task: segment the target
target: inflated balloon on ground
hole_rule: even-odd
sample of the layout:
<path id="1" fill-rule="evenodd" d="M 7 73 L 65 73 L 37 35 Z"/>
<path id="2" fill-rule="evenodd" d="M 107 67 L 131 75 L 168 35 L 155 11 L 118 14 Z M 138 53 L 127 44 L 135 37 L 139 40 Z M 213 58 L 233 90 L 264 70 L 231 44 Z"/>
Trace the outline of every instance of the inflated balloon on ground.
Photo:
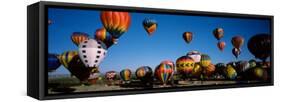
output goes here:
<path id="1" fill-rule="evenodd" d="M 208 67 L 211 63 L 211 58 L 206 54 L 202 54 L 201 56 L 200 65 L 203 67 Z"/>
<path id="2" fill-rule="evenodd" d="M 48 54 L 48 72 L 52 72 L 56 70 L 61 64 L 58 58 L 58 55 L 54 54 Z"/>
<path id="3" fill-rule="evenodd" d="M 188 52 L 186 56 L 191 57 L 196 63 L 199 62 L 200 62 L 201 58 L 201 53 L 198 51 L 195 50 Z"/>
<path id="4" fill-rule="evenodd" d="M 120 76 L 122 80 L 126 83 L 130 83 L 131 77 L 131 75 L 132 73 L 130 69 L 124 69 L 120 72 Z"/>
<path id="5" fill-rule="evenodd" d="M 185 56 L 181 56 L 183 57 L 178 58 L 176 62 L 177 71 L 180 73 L 187 75 L 191 74 L 192 71 L 194 67 L 195 62 L 194 61 L 192 58 Z"/>
<path id="6" fill-rule="evenodd" d="M 171 66 L 172 65 L 164 64 L 163 63 L 159 65 L 155 68 L 155 76 L 161 83 L 162 81 L 162 84 L 166 85 L 168 81 L 172 78 L 173 70 Z"/>
<path id="7" fill-rule="evenodd" d="M 235 69 L 232 65 L 227 65 L 226 69 L 224 70 L 225 76 L 229 79 L 235 79 L 237 77 L 237 73 Z"/>
<path id="8" fill-rule="evenodd" d="M 142 81 L 150 81 L 151 80 L 153 75 L 152 68 L 151 68 L 148 66 L 142 66 L 138 68 L 135 73 L 136 77 Z"/>
<path id="9" fill-rule="evenodd" d="M 82 42 L 79 46 L 79 55 L 81 59 L 86 67 L 98 67 L 99 65 L 103 60 L 106 55 L 107 51 L 106 45 L 99 41 L 92 39 L 88 39 L 90 40 L 86 40 Z"/>

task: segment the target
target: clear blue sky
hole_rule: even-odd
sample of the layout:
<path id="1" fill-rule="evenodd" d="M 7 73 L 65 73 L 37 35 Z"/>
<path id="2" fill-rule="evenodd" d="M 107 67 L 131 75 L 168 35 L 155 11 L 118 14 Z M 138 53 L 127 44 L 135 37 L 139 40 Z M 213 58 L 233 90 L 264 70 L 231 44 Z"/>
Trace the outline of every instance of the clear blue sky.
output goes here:
<path id="1" fill-rule="evenodd" d="M 163 60 L 169 60 L 176 61 L 177 58 L 182 56 L 192 50 L 197 50 L 202 53 L 208 54 L 211 58 L 213 63 L 224 62 L 229 62 L 235 60 L 235 57 L 233 56 L 231 51 L 233 47 L 231 43 L 231 38 L 236 35 L 240 35 L 244 37 L 245 41 L 244 45 L 242 47 L 242 52 L 238 60 L 247 60 L 255 58 L 247 49 L 247 42 L 250 37 L 258 33 L 270 33 L 270 23 L 268 20 L 248 19 L 214 17 L 193 16 L 169 15 L 159 14 L 137 13 L 131 13 L 131 25 L 128 31 L 121 36 L 117 44 L 109 48 L 106 57 L 100 65 L 100 71 L 103 73 L 111 70 L 120 71 L 125 68 L 130 68 L 133 72 L 139 67 L 145 65 L 152 67 L 153 69 Z M 83 32 L 88 33 L 92 38 L 96 29 L 103 27 L 99 17 L 100 11 L 90 10 L 66 9 L 49 8 L 48 14 L 53 23 L 48 28 L 49 33 L 48 42 L 49 53 L 53 53 L 60 54 L 66 51 L 73 50 L 78 50 L 78 47 L 72 43 L 70 37 L 73 32 Z M 155 33 L 150 38 L 147 34 L 142 25 L 142 22 L 146 17 L 155 19 L 158 23 L 158 27 Z M 221 40 L 226 42 L 226 46 L 224 52 L 220 52 L 216 45 L 218 41 L 217 41 L 211 32 L 218 27 L 222 27 L 225 32 L 224 36 Z M 182 39 L 182 35 L 186 31 L 194 32 L 192 43 L 188 44 Z M 62 66 L 51 74 L 68 74 L 69 72 Z"/>

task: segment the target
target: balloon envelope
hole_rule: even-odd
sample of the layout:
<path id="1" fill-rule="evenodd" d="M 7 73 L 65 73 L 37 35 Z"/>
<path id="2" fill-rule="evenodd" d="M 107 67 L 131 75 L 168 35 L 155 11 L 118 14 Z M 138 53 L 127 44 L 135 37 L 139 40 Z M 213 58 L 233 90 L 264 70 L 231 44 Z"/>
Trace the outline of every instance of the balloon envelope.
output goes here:
<path id="1" fill-rule="evenodd" d="M 72 42 L 78 46 L 80 43 L 84 41 L 89 39 L 89 35 L 85 33 L 81 32 L 74 32 L 71 36 Z"/>
<path id="2" fill-rule="evenodd" d="M 211 64 L 207 65 L 209 66 L 203 68 L 203 73 L 204 75 L 209 77 L 210 76 L 214 73 L 216 68 L 215 65 Z"/>
<path id="3" fill-rule="evenodd" d="M 76 56 L 73 56 L 72 60 L 69 62 L 67 70 L 68 69 L 70 71 L 71 75 L 73 75 L 81 81 L 87 81 L 90 76 L 92 69 L 85 66 L 84 65 L 82 61 L 80 59 L 78 55 L 74 55 Z"/>
<path id="4" fill-rule="evenodd" d="M 58 58 L 58 55 L 54 54 L 48 54 L 48 72 L 51 72 L 57 69 L 61 64 Z"/>
<path id="5" fill-rule="evenodd" d="M 142 81 L 148 81 L 152 79 L 152 75 L 153 75 L 152 69 L 148 66 L 142 66 L 138 68 L 135 73 L 136 77 Z"/>
<path id="6" fill-rule="evenodd" d="M 216 28 L 213 32 L 213 34 L 217 40 L 220 40 L 224 35 L 224 30 L 221 28 Z"/>
<path id="7" fill-rule="evenodd" d="M 176 71 L 176 68 L 174 62 L 170 60 L 165 60 L 160 63 L 162 64 L 167 64 L 171 66 L 174 71 Z"/>
<path id="8" fill-rule="evenodd" d="M 217 47 L 218 47 L 220 51 L 223 51 L 225 47 L 226 43 L 222 41 L 221 41 L 217 43 Z"/>
<path id="9" fill-rule="evenodd" d="M 100 15 L 100 20 L 101 18 L 102 23 L 105 28 L 113 37 L 114 38 L 118 39 L 121 35 L 127 31 L 130 25 L 131 21 L 131 17 L 129 13 L 127 12 L 110 11 L 102 11 Z"/>
<path id="10" fill-rule="evenodd" d="M 171 66 L 172 65 L 164 64 L 163 63 L 159 65 L 155 68 L 155 77 L 165 85 L 172 77 L 173 70 Z"/>
<path id="11" fill-rule="evenodd" d="M 206 54 L 202 54 L 201 56 L 200 65 L 203 67 L 208 67 L 211 63 L 211 58 Z"/>
<path id="12" fill-rule="evenodd" d="M 250 41 L 249 39 L 247 46 L 248 44 L 248 48 L 249 50 L 255 57 L 260 59 L 264 61 L 271 55 L 271 36 L 268 34 L 259 34 L 257 35 L 256 35 L 250 38 Z"/>
<path id="13" fill-rule="evenodd" d="M 194 77 L 199 78 L 202 73 L 203 69 L 200 65 L 201 64 L 195 63 L 195 65 L 192 71 L 192 77 Z"/>
<path id="14" fill-rule="evenodd" d="M 88 39 L 90 40 L 86 40 L 79 45 L 79 55 L 85 66 L 90 67 L 98 67 L 99 65 L 103 60 L 106 55 L 107 51 L 106 44 L 105 46 L 102 42 L 94 40 L 95 39 Z"/>
<path id="15" fill-rule="evenodd" d="M 109 71 L 105 73 L 105 78 L 110 81 L 112 81 L 116 79 L 117 77 L 117 72 L 113 71 Z"/>
<path id="16" fill-rule="evenodd" d="M 240 49 L 242 46 L 244 42 L 244 38 L 241 36 L 236 36 L 232 37 L 232 38 L 231 42 L 234 47 L 238 49 Z"/>
<path id="17" fill-rule="evenodd" d="M 97 29 L 94 36 L 95 36 L 95 39 L 100 41 L 104 43 L 108 49 L 110 47 L 115 43 L 117 43 L 115 39 L 109 34 L 108 35 L 105 28 L 99 28 L 101 29 Z"/>
<path id="18" fill-rule="evenodd" d="M 235 69 L 232 65 L 227 65 L 226 69 L 224 70 L 225 76 L 229 79 L 235 79 L 237 75 L 237 73 Z"/>
<path id="19" fill-rule="evenodd" d="M 201 53 L 197 51 L 193 50 L 195 51 L 191 51 L 187 53 L 187 56 L 192 58 L 196 63 L 199 62 L 200 62 L 201 58 Z"/>
<path id="20" fill-rule="evenodd" d="M 194 60 L 192 58 L 185 56 L 183 56 L 179 58 L 176 60 L 176 63 L 177 71 L 180 73 L 187 75 L 191 74 L 195 64 Z"/>
<path id="21" fill-rule="evenodd" d="M 76 51 L 69 51 L 65 52 L 60 55 L 59 56 L 60 63 L 66 68 L 70 67 L 69 66 L 69 63 L 72 61 L 75 56 L 78 56 L 78 52 Z"/>
<path id="22" fill-rule="evenodd" d="M 131 80 L 131 73 L 132 73 L 130 69 L 124 69 L 120 72 L 120 76 L 122 80 L 127 82 Z"/>
<path id="23" fill-rule="evenodd" d="M 233 48 L 232 50 L 232 54 L 236 57 L 234 58 L 239 58 L 237 57 L 241 54 L 241 50 L 236 48 Z"/>
<path id="24" fill-rule="evenodd" d="M 190 43 L 191 42 L 193 37 L 193 33 L 191 32 L 184 32 L 183 34 L 183 38 L 186 43 Z"/>
<path id="25" fill-rule="evenodd" d="M 156 30 L 158 25 L 156 21 L 157 20 L 151 19 L 146 18 L 146 19 L 143 20 L 143 26 L 146 31 L 150 37 Z"/>

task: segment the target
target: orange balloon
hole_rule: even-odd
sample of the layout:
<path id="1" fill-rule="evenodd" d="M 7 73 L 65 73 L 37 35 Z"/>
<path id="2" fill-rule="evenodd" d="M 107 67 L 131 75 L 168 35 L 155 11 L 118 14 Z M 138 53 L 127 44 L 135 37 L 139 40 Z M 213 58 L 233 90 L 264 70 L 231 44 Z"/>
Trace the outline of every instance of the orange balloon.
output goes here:
<path id="1" fill-rule="evenodd" d="M 101 18 L 102 23 L 105 28 L 114 38 L 118 38 L 124 33 L 127 31 L 130 25 L 131 21 L 131 17 L 129 13 L 127 12 L 110 11 L 102 11 L 100 15 L 100 20 Z"/>
<path id="2" fill-rule="evenodd" d="M 217 45 L 221 52 L 222 51 L 223 51 L 225 47 L 226 43 L 222 41 L 221 41 L 217 43 Z"/>

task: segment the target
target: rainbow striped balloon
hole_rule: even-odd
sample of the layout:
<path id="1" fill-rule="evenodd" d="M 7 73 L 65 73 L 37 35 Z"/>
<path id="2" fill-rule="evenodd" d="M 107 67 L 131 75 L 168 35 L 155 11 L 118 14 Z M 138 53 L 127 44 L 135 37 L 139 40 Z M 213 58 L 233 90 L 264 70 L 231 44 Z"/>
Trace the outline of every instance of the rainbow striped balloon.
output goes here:
<path id="1" fill-rule="evenodd" d="M 71 37 L 73 43 L 77 45 L 77 46 L 82 42 L 85 40 L 88 40 L 89 39 L 89 35 L 85 33 L 81 32 L 74 32 Z"/>
<path id="2" fill-rule="evenodd" d="M 105 28 L 99 28 L 101 29 L 97 29 L 94 36 L 96 40 L 98 40 L 104 43 L 107 47 L 108 48 L 112 46 L 113 44 L 117 43 L 115 39 L 109 34 L 108 35 Z"/>
<path id="3" fill-rule="evenodd" d="M 158 65 L 155 70 L 155 77 L 165 85 L 166 85 L 166 84 L 172 77 L 173 69 L 171 65 L 165 64 L 161 63 L 163 64 Z"/>
<path id="4" fill-rule="evenodd" d="M 156 20 L 147 18 L 146 17 L 143 21 L 143 26 L 146 31 L 150 37 L 154 32 L 155 32 L 157 28 L 157 24 Z"/>
<path id="5" fill-rule="evenodd" d="M 208 55 L 204 54 L 201 55 L 200 65 L 203 67 L 208 67 L 211 63 L 211 59 Z"/>
<path id="6" fill-rule="evenodd" d="M 120 72 L 120 76 L 123 81 L 128 82 L 130 81 L 131 77 L 131 70 L 129 69 L 124 69 Z"/>
<path id="7" fill-rule="evenodd" d="M 58 59 L 59 58 L 61 64 L 66 68 L 70 67 L 69 66 L 69 64 L 75 56 L 78 56 L 78 52 L 76 51 L 68 51 L 66 52 L 65 52 L 60 55 L 59 55 Z"/>
<path id="8" fill-rule="evenodd" d="M 130 12 L 126 12 L 110 11 L 102 11 L 100 15 L 100 20 L 101 18 L 102 23 L 105 28 L 113 37 L 117 39 L 127 31 L 130 25 L 131 21 L 131 17 L 129 13 Z"/>

